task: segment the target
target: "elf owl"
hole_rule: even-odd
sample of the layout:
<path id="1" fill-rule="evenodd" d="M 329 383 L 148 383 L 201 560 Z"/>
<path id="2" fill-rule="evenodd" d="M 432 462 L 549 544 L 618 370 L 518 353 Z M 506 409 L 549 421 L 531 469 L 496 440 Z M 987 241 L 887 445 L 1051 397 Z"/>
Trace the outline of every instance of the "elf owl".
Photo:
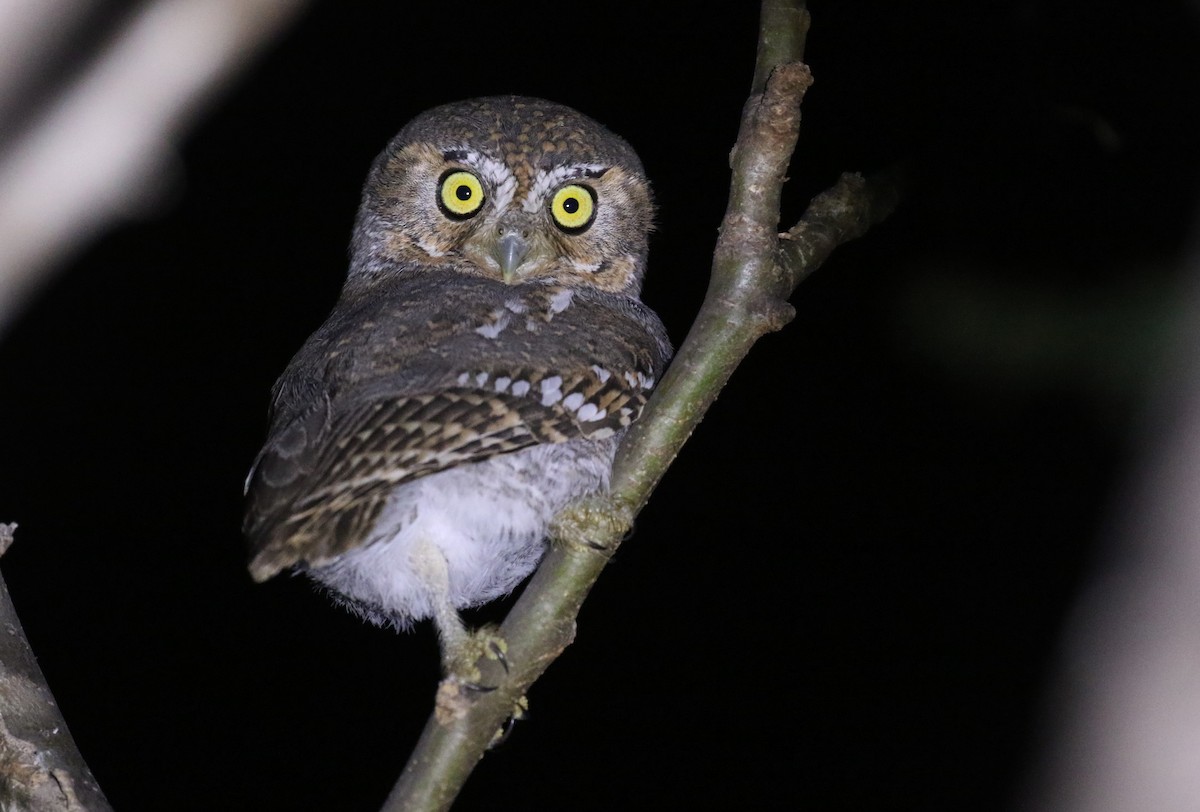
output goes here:
<path id="1" fill-rule="evenodd" d="M 564 507 L 607 488 L 615 449 L 626 428 L 636 419 L 671 353 L 662 323 L 639 299 L 653 207 L 640 161 L 626 141 L 570 108 L 532 98 L 504 96 L 448 104 L 417 116 L 393 139 L 369 170 L 354 230 L 348 276 L 333 312 L 297 353 L 274 387 L 268 438 L 248 478 L 245 529 L 252 551 L 249 572 L 260 582 L 287 568 L 300 568 L 365 619 L 402 628 L 431 617 L 439 632 L 446 672 L 461 666 L 473 640 L 457 612 L 507 593 L 532 571 L 545 551 L 549 521 Z"/>

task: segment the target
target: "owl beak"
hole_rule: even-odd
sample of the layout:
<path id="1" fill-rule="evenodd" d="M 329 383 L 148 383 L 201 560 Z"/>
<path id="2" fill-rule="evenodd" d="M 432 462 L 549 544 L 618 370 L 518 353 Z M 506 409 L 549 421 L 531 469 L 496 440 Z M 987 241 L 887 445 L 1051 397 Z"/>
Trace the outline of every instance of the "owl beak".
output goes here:
<path id="1" fill-rule="evenodd" d="M 498 240 L 495 245 L 494 254 L 499 264 L 505 282 L 511 284 L 515 279 L 517 270 L 528 253 L 529 245 L 526 239 L 514 232 L 510 232 Z"/>

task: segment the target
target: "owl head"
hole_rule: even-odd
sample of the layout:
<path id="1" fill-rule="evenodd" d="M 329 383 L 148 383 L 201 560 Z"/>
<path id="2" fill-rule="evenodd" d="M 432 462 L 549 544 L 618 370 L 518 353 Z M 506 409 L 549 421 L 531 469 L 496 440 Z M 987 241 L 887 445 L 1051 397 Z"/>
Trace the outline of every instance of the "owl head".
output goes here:
<path id="1" fill-rule="evenodd" d="M 424 112 L 405 126 L 373 163 L 366 182 L 352 242 L 351 280 L 440 268 L 512 283 L 543 282 L 636 294 L 641 286 L 652 216 L 650 189 L 638 157 L 626 142 L 591 119 L 567 107 L 535 98 L 498 96 L 453 103 Z"/>

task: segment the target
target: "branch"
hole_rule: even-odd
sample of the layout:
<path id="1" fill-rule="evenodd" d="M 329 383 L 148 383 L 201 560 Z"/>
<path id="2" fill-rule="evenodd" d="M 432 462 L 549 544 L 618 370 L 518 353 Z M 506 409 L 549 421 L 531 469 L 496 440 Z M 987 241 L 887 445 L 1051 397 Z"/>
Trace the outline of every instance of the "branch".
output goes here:
<path id="1" fill-rule="evenodd" d="M 858 236 L 892 211 L 897 197 L 888 185 L 849 174 L 813 201 L 799 222 L 784 235 L 778 234 L 779 204 L 786 169 L 799 134 L 801 101 L 812 80 L 808 68 L 800 62 L 809 18 L 804 2 L 763 1 L 754 89 L 744 109 L 738 139 L 731 156 L 732 179 L 729 205 L 720 230 L 709 288 L 697 320 L 638 422 L 634 424 L 618 452 L 608 496 L 570 508 L 556 520 L 555 543 L 501 627 L 512 670 L 506 674 L 492 660 L 479 662 L 485 684 L 499 687 L 463 702 L 446 696 L 447 682 L 439 690 L 438 704 L 384 810 L 446 810 L 519 699 L 573 639 L 579 607 L 658 482 L 730 376 L 758 338 L 787 324 L 795 313 L 786 300 L 796 286 L 826 258 L 837 244 Z"/>
<path id="2" fill-rule="evenodd" d="M 0 154 L 0 329 L 38 277 L 94 234 L 148 203 L 174 157 L 174 145 L 205 103 L 302 5 L 302 0 L 156 0 L 143 6 L 91 65 L 72 84 L 48 102 L 29 127 Z M 25 9 L 43 28 L 50 27 L 76 3 L 46 1 L 36 11 Z M 0 103 L 18 90 L 0 79 Z"/>
<path id="3" fill-rule="evenodd" d="M 0 808 L 28 810 L 32 812 L 105 812 L 111 809 L 81 755 L 54 700 L 23 631 L 3 580 L 0 578 L 0 739 Z M 0 556 L 11 543 L 16 524 L 0 524 Z"/>

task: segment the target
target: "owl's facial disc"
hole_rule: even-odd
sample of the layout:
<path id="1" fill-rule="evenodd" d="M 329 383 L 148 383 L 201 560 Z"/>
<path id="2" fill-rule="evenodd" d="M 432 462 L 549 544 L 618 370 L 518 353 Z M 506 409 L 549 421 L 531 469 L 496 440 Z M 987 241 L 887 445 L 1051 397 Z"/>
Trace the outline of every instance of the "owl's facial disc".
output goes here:
<path id="1" fill-rule="evenodd" d="M 644 177 L 621 166 L 590 160 L 560 163 L 551 152 L 531 158 L 518 151 L 496 153 L 462 144 L 417 141 L 388 154 L 363 210 L 380 218 L 363 223 L 386 225 L 379 246 L 393 261 L 412 262 L 420 266 L 451 266 L 460 272 L 487 277 L 509 284 L 543 282 L 613 291 L 636 289 L 644 260 L 651 205 Z M 364 246 L 371 248 L 369 228 L 361 231 Z M 404 201 L 420 203 L 405 209 Z M 368 253 L 362 264 L 369 267 Z"/>
<path id="2" fill-rule="evenodd" d="M 579 239 L 592 225 L 600 206 L 596 190 L 588 183 L 603 176 L 608 168 L 592 164 L 563 165 L 541 171 L 521 161 L 512 166 L 485 154 L 466 149 L 455 149 L 442 153 L 449 166 L 437 178 L 437 203 L 442 215 L 466 230 L 460 252 L 483 273 L 498 276 L 507 284 L 559 276 L 572 255 L 568 244 Z"/>

